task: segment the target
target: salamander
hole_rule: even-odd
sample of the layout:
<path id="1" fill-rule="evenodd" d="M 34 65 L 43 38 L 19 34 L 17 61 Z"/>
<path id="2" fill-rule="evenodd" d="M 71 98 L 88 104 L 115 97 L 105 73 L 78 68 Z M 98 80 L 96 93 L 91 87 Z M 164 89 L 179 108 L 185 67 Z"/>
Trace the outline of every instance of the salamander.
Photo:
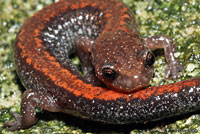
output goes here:
<path id="1" fill-rule="evenodd" d="M 167 85 L 148 87 L 149 82 L 153 75 L 153 64 L 155 59 L 151 49 L 164 48 L 166 60 L 168 64 L 167 66 L 165 78 L 170 78 L 177 79 L 179 71 L 183 69 L 178 60 L 174 55 L 176 51 L 173 41 L 170 37 L 164 36 L 155 36 L 144 39 L 139 35 L 133 13 L 121 2 L 114 0 L 62 0 L 46 7 L 42 10 L 38 12 L 25 22 L 17 36 L 14 48 L 14 52 L 16 68 L 18 75 L 26 90 L 23 94 L 21 105 L 21 115 L 14 114 L 15 121 L 7 122 L 3 124 L 11 130 L 15 130 L 29 128 L 37 122 L 36 115 L 36 109 L 38 107 L 51 112 L 62 112 L 86 119 L 111 124 L 120 124 L 141 123 L 159 120 L 197 110 L 200 105 L 200 78 L 195 78 Z M 81 64 L 80 68 L 76 67 L 72 62 L 72 57 L 79 56 Z"/>

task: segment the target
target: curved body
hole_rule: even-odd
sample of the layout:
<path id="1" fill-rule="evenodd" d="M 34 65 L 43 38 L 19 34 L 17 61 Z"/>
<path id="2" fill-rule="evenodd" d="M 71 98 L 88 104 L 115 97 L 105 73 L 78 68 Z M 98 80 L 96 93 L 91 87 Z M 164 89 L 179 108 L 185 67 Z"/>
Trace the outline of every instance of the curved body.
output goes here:
<path id="1" fill-rule="evenodd" d="M 63 112 L 84 118 L 111 124 L 117 124 L 140 123 L 147 121 L 161 120 L 161 119 L 181 114 L 199 109 L 200 103 L 200 78 L 180 82 L 163 86 L 144 88 L 140 88 L 136 91 L 125 93 L 112 90 L 107 86 L 97 86 L 85 80 L 80 74 L 77 68 L 71 62 L 70 56 L 76 52 L 76 44 L 79 37 L 84 37 L 91 41 L 91 45 L 97 45 L 92 49 L 93 63 L 94 67 L 98 61 L 103 61 L 109 49 L 115 59 L 119 59 L 120 63 L 128 66 L 130 66 L 121 59 L 123 53 L 128 53 L 135 55 L 139 55 L 141 51 L 146 49 L 145 44 L 138 34 L 133 15 L 123 3 L 112 0 L 63 0 L 48 6 L 37 13 L 25 23 L 18 35 L 15 47 L 14 48 L 16 65 L 18 74 L 22 82 L 28 91 L 24 94 L 22 102 L 22 113 L 27 110 L 23 102 L 31 102 L 28 97 L 30 93 L 41 102 L 45 104 L 35 105 L 53 112 Z M 27 125 L 23 125 L 17 128 L 25 128 L 31 126 L 34 122 Z M 142 80 L 143 87 L 148 85 L 148 81 Z M 128 44 L 121 49 L 118 44 Z M 133 59 L 130 64 L 135 64 L 141 68 Z M 147 77 L 151 78 L 152 74 L 151 70 Z M 95 67 L 96 74 L 98 72 L 98 67 Z M 142 74 L 143 75 L 149 71 L 145 69 L 147 71 Z M 25 120 L 24 116 L 21 120 Z M 137 52 L 135 54 L 131 51 Z M 117 65 L 119 63 L 115 60 Z M 128 58 L 124 55 L 127 60 L 130 56 Z M 36 95 L 39 94 L 40 98 Z M 44 101 L 45 99 L 50 101 Z"/>

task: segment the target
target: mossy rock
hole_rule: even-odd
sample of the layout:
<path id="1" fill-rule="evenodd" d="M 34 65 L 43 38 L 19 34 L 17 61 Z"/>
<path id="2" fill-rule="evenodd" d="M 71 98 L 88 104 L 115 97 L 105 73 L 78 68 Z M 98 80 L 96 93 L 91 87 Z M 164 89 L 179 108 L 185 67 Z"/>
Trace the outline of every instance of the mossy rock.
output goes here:
<path id="1" fill-rule="evenodd" d="M 174 118 L 173 121 L 167 119 L 159 122 L 149 123 L 137 125 L 122 125 L 118 126 L 114 125 L 106 125 L 95 123 L 59 113 L 40 112 L 39 116 L 41 117 L 38 123 L 29 129 L 11 132 L 7 131 L 7 128 L 3 128 L 3 122 L 13 119 L 9 112 L 19 112 L 20 108 L 21 96 L 24 89 L 17 76 L 13 62 L 13 54 L 12 47 L 14 44 L 16 36 L 20 28 L 26 20 L 36 12 L 54 1 L 50 0 L 11 0 L 9 1 L 0 1 L 0 133 L 5 134 L 19 133 L 27 134 L 32 133 L 36 134 L 69 133 L 79 134 L 84 133 L 141 133 L 200 133 L 200 119 L 198 114 L 196 113 Z M 155 70 L 155 75 L 151 82 L 151 85 L 161 85 L 187 79 L 198 76 L 200 76 L 200 0 L 192 0 L 188 1 L 184 0 L 167 0 L 169 1 L 161 0 L 123 0 L 134 12 L 141 35 L 144 37 L 155 35 L 167 35 L 173 38 L 176 45 L 177 51 L 176 55 L 180 61 L 184 68 L 184 72 L 180 73 L 179 77 L 176 81 L 164 79 L 164 71 L 166 67 L 166 62 L 164 57 L 160 55 L 156 57 Z M 61 119 L 65 115 L 66 120 Z"/>

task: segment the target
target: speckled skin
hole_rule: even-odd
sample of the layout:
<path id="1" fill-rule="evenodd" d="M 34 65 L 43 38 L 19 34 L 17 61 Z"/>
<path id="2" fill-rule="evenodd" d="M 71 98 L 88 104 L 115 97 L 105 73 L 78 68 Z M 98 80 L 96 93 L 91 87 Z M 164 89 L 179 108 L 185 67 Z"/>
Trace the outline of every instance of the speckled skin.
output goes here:
<path id="1" fill-rule="evenodd" d="M 189 80 L 167 85 L 155 87 L 143 88 L 148 85 L 149 81 L 152 76 L 152 66 L 154 59 L 149 49 L 160 48 L 164 48 L 168 66 L 166 73 L 166 78 L 171 77 L 176 79 L 178 71 L 182 69 L 178 61 L 174 56 L 175 48 L 173 42 L 169 37 L 163 36 L 154 36 L 143 40 L 138 34 L 132 12 L 123 3 L 113 0 L 63 0 L 48 6 L 37 13 L 26 22 L 20 31 L 17 37 L 14 49 L 17 72 L 23 84 L 28 89 L 24 92 L 21 105 L 21 116 L 15 115 L 16 121 L 12 122 L 6 122 L 3 126 L 8 126 L 10 130 L 16 130 L 29 127 L 36 123 L 36 108 L 39 107 L 51 112 L 64 112 L 79 117 L 101 122 L 112 124 L 118 124 L 141 123 L 148 121 L 153 121 L 181 114 L 199 109 L 200 103 L 200 78 Z M 76 53 L 82 62 L 82 71 L 85 76 L 81 76 L 78 70 L 72 63 L 70 58 Z"/>

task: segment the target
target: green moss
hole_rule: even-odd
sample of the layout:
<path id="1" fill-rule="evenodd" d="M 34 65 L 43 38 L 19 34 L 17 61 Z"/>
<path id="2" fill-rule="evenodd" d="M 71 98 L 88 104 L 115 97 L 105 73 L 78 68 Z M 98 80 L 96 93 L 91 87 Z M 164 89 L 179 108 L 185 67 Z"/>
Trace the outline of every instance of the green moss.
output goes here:
<path id="1" fill-rule="evenodd" d="M 178 81 L 191 78 L 196 76 L 200 76 L 200 9 L 200 0 L 192 0 L 188 1 L 184 0 L 135 0 L 136 1 L 128 0 L 123 0 L 136 14 L 136 19 L 141 35 L 144 37 L 155 35 L 167 35 L 173 38 L 177 48 L 177 56 L 185 69 L 184 72 L 180 73 Z M 21 97 L 23 89 L 15 72 L 15 68 L 13 62 L 13 53 L 11 48 L 14 43 L 15 38 L 20 28 L 25 21 L 37 11 L 46 5 L 52 3 L 53 0 L 11 0 L 6 1 L 0 1 L 0 133 L 6 134 L 8 133 L 7 129 L 2 127 L 3 123 L 14 118 L 8 112 L 19 112 Z M 144 125 L 144 128 L 131 126 L 122 127 L 118 128 L 118 127 L 98 125 L 92 123 L 88 123 L 84 121 L 79 121 L 79 119 L 70 119 L 66 121 L 58 120 L 58 117 L 53 114 L 46 120 L 42 119 L 34 126 L 28 129 L 9 133 L 29 134 L 30 133 L 46 133 L 44 134 L 53 133 L 87 133 L 91 132 L 98 133 L 161 133 L 190 133 L 199 131 L 200 122 L 199 115 L 194 115 L 182 120 L 178 120 L 174 123 L 170 123 L 167 125 L 156 124 L 152 126 Z M 158 56 L 155 65 L 155 76 L 150 83 L 153 85 L 160 85 L 173 82 L 175 81 L 163 79 L 166 66 L 166 62 L 163 56 Z M 44 113 L 45 116 L 48 113 Z"/>

